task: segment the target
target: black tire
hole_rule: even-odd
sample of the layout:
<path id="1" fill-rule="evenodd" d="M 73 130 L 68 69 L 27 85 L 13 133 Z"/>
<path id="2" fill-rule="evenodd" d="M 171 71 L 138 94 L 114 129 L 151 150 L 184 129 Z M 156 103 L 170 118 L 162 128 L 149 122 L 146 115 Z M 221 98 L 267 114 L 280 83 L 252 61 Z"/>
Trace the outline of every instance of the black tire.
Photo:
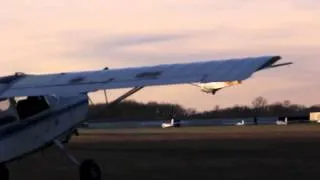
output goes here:
<path id="1" fill-rule="evenodd" d="M 177 128 L 181 127 L 181 121 L 180 120 L 176 120 L 174 124 L 174 127 L 179 127 Z"/>
<path id="2" fill-rule="evenodd" d="M 9 170 L 8 169 L 5 165 L 1 164 L 0 165 L 0 180 L 9 180 Z"/>
<path id="3" fill-rule="evenodd" d="M 80 180 L 101 180 L 101 172 L 100 168 L 95 161 L 91 160 L 86 160 L 81 164 L 80 169 Z"/>

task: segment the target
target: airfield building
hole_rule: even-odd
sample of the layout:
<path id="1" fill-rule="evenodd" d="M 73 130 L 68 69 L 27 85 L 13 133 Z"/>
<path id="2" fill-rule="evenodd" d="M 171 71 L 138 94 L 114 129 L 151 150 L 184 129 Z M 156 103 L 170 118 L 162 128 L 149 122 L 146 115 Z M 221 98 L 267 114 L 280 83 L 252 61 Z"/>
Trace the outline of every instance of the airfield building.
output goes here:
<path id="1" fill-rule="evenodd" d="M 310 121 L 314 121 L 319 122 L 320 120 L 320 112 L 311 112 L 309 118 L 310 116 Z"/>

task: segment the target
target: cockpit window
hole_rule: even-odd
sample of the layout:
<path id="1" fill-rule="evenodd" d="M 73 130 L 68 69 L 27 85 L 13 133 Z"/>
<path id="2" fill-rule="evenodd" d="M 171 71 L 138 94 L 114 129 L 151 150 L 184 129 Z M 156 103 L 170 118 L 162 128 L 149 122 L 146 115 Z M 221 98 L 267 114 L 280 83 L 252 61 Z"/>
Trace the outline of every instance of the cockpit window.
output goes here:
<path id="1" fill-rule="evenodd" d="M 29 97 L 25 98 L 27 99 L 19 100 L 17 103 L 17 111 L 21 120 L 32 116 L 42 112 L 48 109 L 49 109 L 49 105 L 46 100 L 45 97 L 41 96 L 31 96 Z"/>
<path id="2" fill-rule="evenodd" d="M 3 100 L 0 100 L 0 127 L 11 123 L 16 121 L 17 119 L 16 114 L 13 107 L 11 105 L 10 101 L 7 99 Z"/>
<path id="3" fill-rule="evenodd" d="M 10 106 L 10 104 L 9 100 L 5 99 L 6 100 L 0 100 L 0 112 L 8 110 Z"/>

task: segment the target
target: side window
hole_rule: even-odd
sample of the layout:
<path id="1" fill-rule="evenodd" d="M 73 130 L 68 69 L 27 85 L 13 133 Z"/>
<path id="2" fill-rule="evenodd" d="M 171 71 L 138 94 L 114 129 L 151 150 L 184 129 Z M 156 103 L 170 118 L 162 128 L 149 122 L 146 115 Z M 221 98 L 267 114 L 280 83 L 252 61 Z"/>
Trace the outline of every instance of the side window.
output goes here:
<path id="1" fill-rule="evenodd" d="M 42 112 L 48 109 L 49 109 L 49 105 L 46 100 L 45 97 L 41 96 L 30 96 L 25 99 L 18 101 L 17 106 L 17 111 L 19 115 L 20 119 L 25 119 L 32 116 Z"/>
<path id="2" fill-rule="evenodd" d="M 3 99 L 5 100 L 0 100 L 0 112 L 2 112 L 8 110 L 10 106 L 10 103 L 8 99 Z"/>
<path id="3" fill-rule="evenodd" d="M 14 109 L 11 105 L 10 101 L 7 99 L 3 100 L 0 100 L 0 127 L 6 125 L 7 125 L 16 121 L 17 119 Z"/>

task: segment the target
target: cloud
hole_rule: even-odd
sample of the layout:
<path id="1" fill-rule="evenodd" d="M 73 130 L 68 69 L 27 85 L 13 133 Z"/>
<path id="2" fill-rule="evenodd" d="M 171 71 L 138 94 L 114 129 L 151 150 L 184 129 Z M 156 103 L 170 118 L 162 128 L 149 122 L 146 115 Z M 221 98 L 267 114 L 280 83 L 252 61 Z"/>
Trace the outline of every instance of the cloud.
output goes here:
<path id="1" fill-rule="evenodd" d="M 292 24 L 278 27 L 258 28 L 239 27 L 227 26 L 219 26 L 209 29 L 184 31 L 180 32 L 152 33 L 147 34 L 139 33 L 135 34 L 109 35 L 94 33 L 86 33 L 70 32 L 71 36 L 64 37 L 62 42 L 74 47 L 69 51 L 63 52 L 63 56 L 82 58 L 91 58 L 98 59 L 113 58 L 127 61 L 128 58 L 134 61 L 143 61 L 144 59 L 159 62 L 153 59 L 174 59 L 178 60 L 182 58 L 195 57 L 201 58 L 210 56 L 215 57 L 226 57 L 225 55 L 229 54 L 229 56 L 238 55 L 242 55 L 246 53 L 250 55 L 261 53 L 292 51 L 292 53 L 308 50 L 320 45 L 319 40 L 320 36 L 318 32 L 320 25 L 312 25 L 308 24 L 292 23 Z M 91 38 L 91 34 L 96 34 Z M 87 38 L 83 35 L 87 34 Z"/>
<path id="2" fill-rule="evenodd" d="M 108 35 L 92 33 L 84 33 L 74 32 L 62 33 L 61 39 L 61 43 L 74 48 L 70 48 L 60 54 L 61 57 L 76 58 L 84 60 L 85 59 L 94 59 L 98 61 L 104 59 L 112 59 L 119 62 L 120 61 L 128 63 L 130 61 L 137 63 L 145 63 L 147 58 L 149 62 L 158 62 L 165 59 L 170 61 L 168 57 L 174 57 L 172 52 L 176 51 L 177 47 L 172 48 L 171 45 L 183 41 L 187 41 L 191 38 L 196 38 L 210 34 L 213 30 L 201 30 L 176 33 L 177 32 L 159 33 L 154 33 L 144 34 L 140 33 L 136 34 Z M 171 46 L 169 48 L 161 47 L 167 45 Z M 95 36 L 91 36 L 91 34 L 95 34 Z M 182 44 L 178 45 L 182 48 Z M 67 34 L 73 34 L 70 36 Z M 157 51 L 155 54 L 154 50 Z"/>
<path id="3" fill-rule="evenodd" d="M 177 39 L 186 38 L 190 35 L 184 34 L 158 34 L 150 35 L 152 34 L 147 34 L 145 35 L 126 35 L 117 37 L 113 37 L 104 41 L 100 42 L 101 43 L 98 42 L 96 46 L 99 48 L 101 47 L 112 48 L 119 48 L 123 47 L 141 45 L 155 43 L 168 41 L 172 41 Z"/>
<path id="4" fill-rule="evenodd" d="M 320 1 L 316 0 L 288 0 L 288 2 L 293 4 L 297 9 L 310 10 L 308 11 L 313 10 L 320 11 Z"/>

